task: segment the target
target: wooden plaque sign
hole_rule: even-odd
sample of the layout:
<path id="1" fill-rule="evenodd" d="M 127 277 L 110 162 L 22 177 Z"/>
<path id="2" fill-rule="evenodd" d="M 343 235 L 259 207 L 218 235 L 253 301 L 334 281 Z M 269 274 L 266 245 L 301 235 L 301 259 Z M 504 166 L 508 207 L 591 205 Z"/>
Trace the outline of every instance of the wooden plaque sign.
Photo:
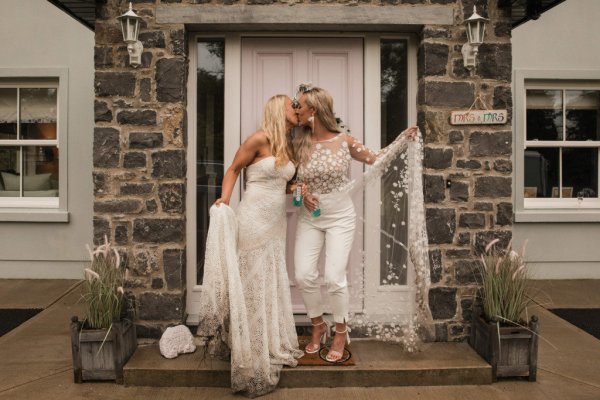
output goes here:
<path id="1" fill-rule="evenodd" d="M 477 125 L 500 124 L 505 124 L 507 121 L 507 110 L 503 109 L 504 110 L 477 110 L 455 111 L 451 112 L 450 124 L 454 125 Z"/>

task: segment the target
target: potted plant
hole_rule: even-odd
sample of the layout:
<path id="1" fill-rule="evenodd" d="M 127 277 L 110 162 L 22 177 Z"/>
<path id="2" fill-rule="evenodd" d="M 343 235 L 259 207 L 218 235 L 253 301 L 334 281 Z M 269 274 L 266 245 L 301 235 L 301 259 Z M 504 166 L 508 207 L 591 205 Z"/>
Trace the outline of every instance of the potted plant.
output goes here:
<path id="1" fill-rule="evenodd" d="M 85 310 L 85 318 L 80 322 L 77 316 L 72 317 L 70 326 L 74 375 L 74 381 L 78 383 L 89 380 L 114 380 L 118 383 L 123 383 L 123 367 L 137 347 L 137 341 L 135 327 L 127 302 L 123 287 L 124 280 L 126 279 L 127 269 L 122 269 L 119 253 L 110 244 L 105 236 L 105 244 L 98 246 L 93 252 L 89 249 L 91 261 L 90 266 L 84 270 L 85 277 L 82 298 Z"/>
<path id="2" fill-rule="evenodd" d="M 481 257 L 481 267 L 482 289 L 480 293 L 482 309 L 474 313 L 470 338 L 470 344 L 492 367 L 493 380 L 499 377 L 527 377 L 531 381 L 536 381 L 538 338 L 538 318 L 532 315 L 527 323 L 527 308 L 532 301 L 529 291 L 529 278 L 524 259 L 525 243 L 520 252 L 513 251 L 510 244 L 504 249 L 495 248 L 499 240 L 495 239 L 487 245 Z"/>

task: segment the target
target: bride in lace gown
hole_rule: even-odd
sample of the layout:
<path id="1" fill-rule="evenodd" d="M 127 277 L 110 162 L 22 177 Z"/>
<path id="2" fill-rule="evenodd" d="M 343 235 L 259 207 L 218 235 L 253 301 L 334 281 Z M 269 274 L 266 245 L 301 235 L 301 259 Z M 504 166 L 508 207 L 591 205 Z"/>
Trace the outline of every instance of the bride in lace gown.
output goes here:
<path id="1" fill-rule="evenodd" d="M 263 395 L 275 389 L 282 365 L 295 366 L 303 353 L 299 349 L 292 309 L 290 291 L 285 259 L 286 237 L 286 184 L 294 177 L 295 170 L 286 134 L 298 121 L 288 96 L 279 95 L 271 98 L 266 104 L 261 129 L 249 137 L 241 146 L 223 179 L 222 195 L 211 209 L 211 222 L 207 241 L 202 309 L 198 334 L 210 341 L 224 342 L 231 353 L 231 382 L 233 391 L 252 397 Z M 235 213 L 227 206 L 237 178 L 242 168 L 246 168 L 246 191 Z M 235 231 L 232 226 L 237 227 L 237 239 L 231 237 Z M 238 255 L 231 257 L 234 251 Z"/>

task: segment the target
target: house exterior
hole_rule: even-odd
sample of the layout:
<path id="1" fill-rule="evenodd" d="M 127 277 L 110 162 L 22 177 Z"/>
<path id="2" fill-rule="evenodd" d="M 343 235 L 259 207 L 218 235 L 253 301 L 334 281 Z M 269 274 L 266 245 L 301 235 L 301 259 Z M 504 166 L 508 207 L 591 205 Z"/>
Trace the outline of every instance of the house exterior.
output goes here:
<path id="1" fill-rule="evenodd" d="M 539 20 L 526 23 L 513 29 L 514 136 L 515 140 L 514 167 L 514 197 L 515 213 L 514 236 L 517 243 L 529 239 L 527 258 L 537 279 L 600 279 L 600 250 L 596 244 L 599 233 L 598 164 L 600 97 L 600 45 L 597 40 L 600 30 L 596 21 L 600 13 L 600 3 L 592 0 L 564 1 L 544 14 Z"/>
<path id="2" fill-rule="evenodd" d="M 33 207 L 22 213 L 29 221 L 18 220 L 0 224 L 2 235 L 18 230 L 26 237 L 50 236 L 49 252 L 77 254 L 65 263 L 74 266 L 69 272 L 49 264 L 39 241 L 27 248 L 5 241 L 0 263 L 2 275 L 18 253 L 30 269 L 26 253 L 44 260 L 28 277 L 80 277 L 86 242 L 100 243 L 105 235 L 119 249 L 130 271 L 127 292 L 136 302 L 138 335 L 157 338 L 169 324 L 195 320 L 202 283 L 202 267 L 209 206 L 220 195 L 220 181 L 242 140 L 256 129 L 265 99 L 276 93 L 292 95 L 297 84 L 308 81 L 326 88 L 334 95 L 336 112 L 368 147 L 379 148 L 390 142 L 404 127 L 417 123 L 425 137 L 425 200 L 432 284 L 429 299 L 435 325 L 435 341 L 464 340 L 467 336 L 477 285 L 479 251 L 494 237 L 506 243 L 515 235 L 532 238 L 540 224 L 519 221 L 513 227 L 513 209 L 518 213 L 519 174 L 515 155 L 520 151 L 513 132 L 513 120 L 522 114 L 513 109 L 513 57 L 520 57 L 511 44 L 511 27 L 526 8 L 525 1 L 481 0 L 425 0 L 316 2 L 255 0 L 232 1 L 156 0 L 133 1 L 133 9 L 142 18 L 139 39 L 144 47 L 139 67 L 132 67 L 117 17 L 127 11 L 127 2 L 113 0 L 51 1 L 76 17 L 94 21 L 94 42 L 63 45 L 87 36 L 72 33 L 58 41 L 60 48 L 94 50 L 94 55 L 60 57 L 49 65 L 63 65 L 67 59 L 84 59 L 93 76 L 94 99 L 69 104 L 68 119 L 94 121 L 80 138 L 72 127 L 57 140 L 83 140 L 69 145 L 68 174 L 68 221 L 38 221 L 32 216 L 49 214 Z M 385 305 L 401 315 L 410 315 L 415 306 L 411 275 L 403 274 L 395 286 L 387 283 L 379 257 L 382 238 L 363 230 L 353 260 L 365 255 L 367 268 L 353 261 L 350 276 L 363 275 L 365 281 L 351 283 L 360 293 L 351 306 L 354 312 L 372 312 Z M 473 14 L 473 6 L 489 20 L 474 71 L 464 68 L 461 47 L 467 40 L 463 21 Z M 508 110 L 508 121 L 493 125 L 453 125 L 450 112 L 472 109 Z M 368 225 L 385 221 L 377 193 L 366 193 L 361 215 Z M 12 20 L 24 20 L 41 12 L 20 6 Z M 12 69 L 27 61 L 44 65 L 42 59 L 22 61 L 15 45 Z M 302 305 L 291 284 L 295 311 L 301 314 Z M 242 187 L 238 182 L 232 203 L 240 202 Z M 71 83 L 74 72 L 69 72 L 69 89 L 90 87 Z M 543 22 L 546 14 L 540 20 L 526 23 L 520 29 Z M 49 235 L 64 227 L 69 234 Z M 363 168 L 356 164 L 351 174 L 359 174 Z M 291 212 L 287 223 L 293 228 L 294 216 Z M 24 78 L 13 70 L 10 79 Z M 3 31 L 12 35 L 19 26 Z M 53 44 L 39 44 L 48 51 Z M 529 256 L 537 254 L 532 243 Z M 293 234 L 287 247 L 293 250 Z M 82 91 L 76 98 L 88 99 Z M 77 230 L 80 222 L 88 230 Z M 55 7 L 43 1 L 41 7 Z"/>
<path id="3" fill-rule="evenodd" d="M 95 28 L 94 230 L 96 243 L 106 234 L 123 252 L 133 273 L 128 287 L 136 302 L 140 334 L 157 337 L 167 324 L 193 318 L 201 288 L 202 265 L 208 208 L 219 194 L 219 182 L 241 141 L 256 128 L 261 107 L 269 96 L 281 92 L 292 95 L 296 84 L 307 80 L 330 89 L 336 102 L 336 112 L 368 146 L 379 148 L 410 124 L 418 123 L 425 136 L 425 191 L 432 272 L 432 286 L 429 298 L 435 322 L 436 340 L 464 340 L 477 285 L 476 249 L 496 236 L 509 241 L 512 227 L 511 125 L 452 126 L 449 120 L 450 111 L 470 109 L 478 95 L 489 106 L 511 110 L 511 53 L 509 12 L 495 1 L 477 3 L 480 13 L 490 18 L 485 44 L 480 47 L 477 69 L 472 75 L 464 66 L 460 49 L 466 38 L 463 21 L 472 14 L 474 0 L 425 0 L 382 2 L 337 2 L 319 3 L 258 1 L 238 2 L 152 1 L 134 2 L 132 7 L 143 19 L 140 38 L 144 48 L 140 67 L 131 68 L 117 18 L 127 10 L 123 1 L 98 1 Z M 380 267 L 364 271 L 366 298 L 379 297 L 407 316 L 414 305 L 409 275 L 392 291 L 384 282 Z M 364 197 L 364 219 L 380 219 L 377 197 Z M 379 238 L 365 238 L 361 244 L 367 257 L 377 264 Z M 356 311 L 378 308 L 366 300 L 352 305 Z M 235 204 L 241 193 L 237 188 Z M 303 305 L 295 303 L 299 313 Z"/>
<path id="4" fill-rule="evenodd" d="M 80 279 L 88 256 L 84 245 L 92 243 L 93 188 L 90 177 L 92 172 L 93 98 L 93 52 L 94 32 L 45 0 L 4 0 L 0 5 L 0 178 L 0 278 L 61 278 Z"/>

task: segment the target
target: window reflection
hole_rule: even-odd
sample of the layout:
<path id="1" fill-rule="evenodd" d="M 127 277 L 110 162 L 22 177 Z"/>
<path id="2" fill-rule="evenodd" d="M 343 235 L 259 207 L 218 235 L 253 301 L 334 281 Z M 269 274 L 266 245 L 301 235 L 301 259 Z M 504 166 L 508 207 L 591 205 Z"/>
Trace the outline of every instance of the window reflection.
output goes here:
<path id="1" fill-rule="evenodd" d="M 197 284 L 202 285 L 204 266 L 205 246 L 209 223 L 209 209 L 216 199 L 221 196 L 221 187 L 224 170 L 224 60 L 224 39 L 212 39 L 210 40 L 199 40 L 197 45 L 198 53 L 197 86 L 197 161 L 196 165 L 197 223 Z"/>
<path id="2" fill-rule="evenodd" d="M 600 111 L 600 92 L 589 90 L 569 90 L 565 92 L 566 102 L 566 140 L 600 140 L 600 131 L 599 127 Z"/>
<path id="3" fill-rule="evenodd" d="M 562 140 L 563 136 L 563 115 L 562 94 L 562 90 L 527 90 L 526 99 L 526 124 L 527 140 Z"/>

